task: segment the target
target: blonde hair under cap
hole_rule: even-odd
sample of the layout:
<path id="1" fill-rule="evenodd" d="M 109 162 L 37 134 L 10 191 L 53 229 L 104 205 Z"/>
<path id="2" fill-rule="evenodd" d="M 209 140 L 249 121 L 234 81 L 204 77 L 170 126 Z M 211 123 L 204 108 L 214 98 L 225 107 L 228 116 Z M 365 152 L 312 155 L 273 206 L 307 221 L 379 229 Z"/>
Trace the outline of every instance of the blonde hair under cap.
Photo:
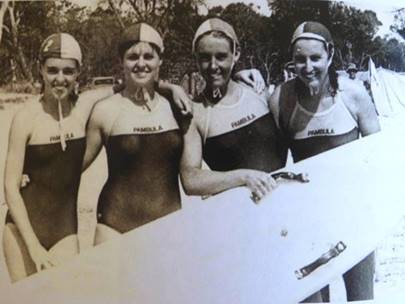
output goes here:
<path id="1" fill-rule="evenodd" d="M 194 36 L 194 38 L 192 44 L 192 49 L 193 53 L 195 52 L 196 44 L 196 43 L 200 37 L 204 35 L 213 31 L 217 31 L 222 33 L 224 34 L 235 43 L 235 46 L 240 44 L 239 43 L 239 42 L 236 34 L 233 27 L 228 23 L 218 18 L 210 18 L 201 24 L 198 28 Z"/>
<path id="2" fill-rule="evenodd" d="M 118 48 L 120 56 L 122 57 L 126 50 L 136 42 L 145 42 L 153 44 L 158 47 L 161 54 L 164 50 L 163 40 L 157 30 L 151 26 L 145 23 L 136 23 L 126 28 L 121 37 Z"/>

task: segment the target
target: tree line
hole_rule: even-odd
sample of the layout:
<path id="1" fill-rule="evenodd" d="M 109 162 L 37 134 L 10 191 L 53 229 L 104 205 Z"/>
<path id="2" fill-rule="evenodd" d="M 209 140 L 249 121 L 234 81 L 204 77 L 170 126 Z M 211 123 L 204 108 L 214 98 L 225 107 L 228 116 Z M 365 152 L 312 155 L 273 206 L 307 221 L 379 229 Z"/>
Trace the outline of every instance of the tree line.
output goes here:
<path id="1" fill-rule="evenodd" d="M 260 15 L 256 6 L 252 4 L 233 3 L 226 6 L 216 6 L 208 9 L 208 16 L 200 11 L 206 5 L 204 0 L 99 0 L 97 7 L 91 8 L 76 5 L 68 0 L 54 1 L 34 1 L 26 2 L 3 0 L 0 5 L 0 86 L 12 82 L 21 82 L 34 83 L 38 78 L 38 52 L 41 41 L 51 34 L 57 32 L 68 32 L 78 40 L 84 54 L 84 64 L 80 81 L 84 83 L 91 77 L 99 76 L 120 75 L 120 68 L 116 47 L 120 34 L 126 26 L 135 22 L 146 21 L 159 30 L 164 38 L 165 50 L 161 72 L 162 77 L 178 82 L 184 74 L 196 71 L 195 61 L 191 52 L 191 44 L 195 31 L 200 23 L 208 17 L 218 16 L 232 24 L 237 32 L 241 44 L 242 56 L 236 68 L 259 68 L 269 83 L 280 77 L 284 64 L 292 59 L 288 49 L 290 39 L 296 26 L 306 20 L 321 21 L 331 30 L 336 48 L 334 64 L 337 69 L 345 69 L 349 63 L 354 63 L 360 68 L 367 69 L 368 58 L 372 57 L 377 66 L 381 66 L 397 71 L 405 71 L 405 44 L 394 38 L 376 36 L 380 22 L 374 12 L 369 10 L 362 11 L 343 2 L 303 0 L 299 1 L 287 0 L 267 0 L 272 14 L 268 16 Z M 390 29 L 405 38 L 405 8 L 394 11 L 395 21 Z"/>

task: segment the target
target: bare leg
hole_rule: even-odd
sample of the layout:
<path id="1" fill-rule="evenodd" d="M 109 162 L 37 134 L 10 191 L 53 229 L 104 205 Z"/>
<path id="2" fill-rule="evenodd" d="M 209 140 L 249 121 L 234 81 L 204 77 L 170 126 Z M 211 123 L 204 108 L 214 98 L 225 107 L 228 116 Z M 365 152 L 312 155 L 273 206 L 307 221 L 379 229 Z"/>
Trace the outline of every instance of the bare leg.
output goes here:
<path id="1" fill-rule="evenodd" d="M 36 267 L 30 256 L 27 248 L 24 242 L 20 233 L 15 225 L 11 223 L 7 223 L 4 228 L 3 237 L 3 248 L 4 252 L 5 260 L 8 270 L 10 276 L 11 282 L 15 282 L 33 274 L 36 272 Z"/>
<path id="2" fill-rule="evenodd" d="M 30 256 L 27 248 L 15 224 L 11 223 L 7 223 L 4 229 L 3 238 L 3 245 L 6 264 L 8 269 L 11 281 L 15 282 L 33 274 L 37 272 L 35 265 Z M 57 265 L 62 264 L 66 259 L 78 254 L 79 252 L 78 240 L 77 235 L 69 235 L 61 240 L 52 247 L 49 251 L 56 266 Z"/>

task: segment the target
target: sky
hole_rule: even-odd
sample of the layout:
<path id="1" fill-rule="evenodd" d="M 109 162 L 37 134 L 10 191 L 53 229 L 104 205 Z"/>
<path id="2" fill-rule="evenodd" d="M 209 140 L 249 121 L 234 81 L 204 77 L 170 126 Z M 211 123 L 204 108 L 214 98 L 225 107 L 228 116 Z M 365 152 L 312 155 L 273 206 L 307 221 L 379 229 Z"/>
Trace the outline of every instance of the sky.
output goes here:
<path id="1" fill-rule="evenodd" d="M 377 17 L 383 24 L 379 29 L 378 35 L 384 36 L 386 34 L 392 34 L 389 28 L 394 22 L 394 15 L 393 11 L 402 7 L 405 7 L 405 0 L 367 0 L 369 1 L 361 0 L 350 0 L 345 2 L 365 11 L 366 9 L 374 11 L 377 13 Z"/>

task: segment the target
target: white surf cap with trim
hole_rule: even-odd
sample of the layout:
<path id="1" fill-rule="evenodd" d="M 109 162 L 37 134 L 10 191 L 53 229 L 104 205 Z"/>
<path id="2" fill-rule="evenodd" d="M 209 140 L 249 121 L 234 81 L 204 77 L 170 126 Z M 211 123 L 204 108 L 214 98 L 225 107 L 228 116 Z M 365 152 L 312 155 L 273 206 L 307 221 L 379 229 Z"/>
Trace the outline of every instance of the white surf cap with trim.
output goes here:
<path id="1" fill-rule="evenodd" d="M 40 50 L 39 57 L 41 61 L 51 57 L 55 58 L 68 59 L 73 59 L 77 61 L 80 67 L 82 64 L 82 54 L 81 49 L 79 44 L 74 37 L 69 34 L 65 33 L 57 33 L 53 34 L 44 40 L 44 41 L 41 45 Z"/>
<path id="2" fill-rule="evenodd" d="M 290 45 L 292 46 L 297 40 L 302 39 L 312 39 L 320 41 L 328 45 L 333 45 L 333 40 L 330 31 L 322 24 L 318 22 L 311 21 L 307 21 L 300 24 L 296 29 L 292 37 Z"/>
<path id="3" fill-rule="evenodd" d="M 215 31 L 221 32 L 227 36 L 229 38 L 237 45 L 239 45 L 239 42 L 236 34 L 233 27 L 228 23 L 218 18 L 210 18 L 201 24 L 198 28 L 194 36 L 193 43 L 192 41 L 192 46 L 193 54 L 195 51 L 195 45 L 197 41 L 201 36 L 210 32 Z"/>
<path id="4" fill-rule="evenodd" d="M 149 25 L 145 23 L 137 23 L 128 27 L 124 32 L 121 37 L 119 44 L 119 50 L 125 45 L 129 44 L 133 44 L 137 42 L 144 42 L 151 43 L 157 46 L 162 54 L 163 50 L 164 52 L 164 47 L 163 40 L 161 36 L 156 29 Z"/>

